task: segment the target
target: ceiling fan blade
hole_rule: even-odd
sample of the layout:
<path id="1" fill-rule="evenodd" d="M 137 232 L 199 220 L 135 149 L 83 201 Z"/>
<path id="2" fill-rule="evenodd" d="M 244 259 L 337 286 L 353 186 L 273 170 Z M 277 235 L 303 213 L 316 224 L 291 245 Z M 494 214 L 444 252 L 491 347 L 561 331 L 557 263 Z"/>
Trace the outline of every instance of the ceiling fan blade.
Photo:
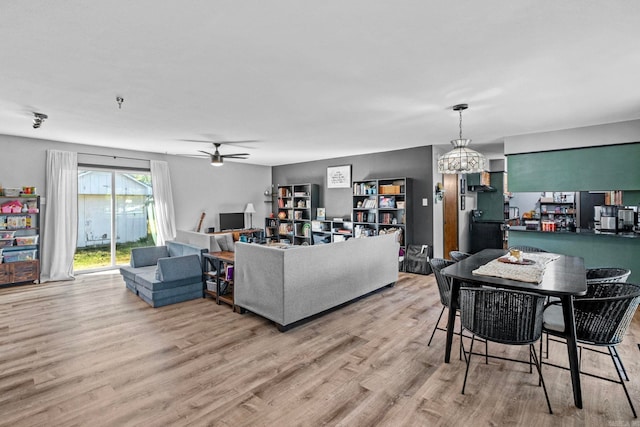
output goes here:
<path id="1" fill-rule="evenodd" d="M 234 154 L 223 154 L 222 157 L 227 157 L 231 159 L 232 158 L 237 157 L 235 158 L 247 156 L 250 154 L 248 153 L 236 153 Z"/>
<path id="2" fill-rule="evenodd" d="M 207 156 L 211 156 L 212 154 L 208 152 L 200 150 L 197 150 L 200 152 L 209 155 Z"/>

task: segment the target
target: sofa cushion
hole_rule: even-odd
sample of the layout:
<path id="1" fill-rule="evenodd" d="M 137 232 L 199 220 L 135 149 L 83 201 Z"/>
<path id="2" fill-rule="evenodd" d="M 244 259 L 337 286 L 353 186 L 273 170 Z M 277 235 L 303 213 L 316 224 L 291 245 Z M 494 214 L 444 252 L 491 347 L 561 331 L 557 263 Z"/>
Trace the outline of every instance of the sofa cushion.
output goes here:
<path id="1" fill-rule="evenodd" d="M 167 297 L 159 298 L 155 297 L 151 298 L 142 294 L 137 295 L 150 306 L 155 308 L 178 303 L 190 300 L 202 298 L 202 289 L 198 290 Z"/>
<path id="2" fill-rule="evenodd" d="M 152 290 L 143 286 L 137 286 L 138 294 L 146 297 L 149 299 L 161 299 L 175 296 L 187 293 L 198 292 L 201 298 L 203 291 L 202 281 L 188 283 L 180 286 L 162 290 Z"/>
<path id="3" fill-rule="evenodd" d="M 133 248 L 131 251 L 131 256 L 130 265 L 135 268 L 156 265 L 159 258 L 166 257 L 170 256 L 167 246 L 157 246 L 153 247 L 149 247 Z"/>
<path id="4" fill-rule="evenodd" d="M 202 278 L 202 265 L 199 256 L 194 254 L 176 257 L 164 258 L 159 258 L 157 266 L 158 280 L 167 281 L 173 281 L 185 278 L 190 278 L 197 277 Z"/>
<path id="5" fill-rule="evenodd" d="M 135 268 L 127 266 L 120 268 L 120 272 L 123 277 L 132 281 L 136 281 L 135 280 L 136 275 L 143 273 L 147 273 L 151 272 L 151 273 L 155 274 L 156 268 L 156 264 L 148 266 Z"/>
<path id="6" fill-rule="evenodd" d="M 215 239 L 219 246 L 221 251 L 226 251 L 235 252 L 235 244 L 233 238 L 233 233 L 223 233 L 215 235 Z"/>
<path id="7" fill-rule="evenodd" d="M 202 289 L 202 280 L 201 276 L 181 278 L 176 280 L 168 281 L 157 280 L 155 277 L 155 273 L 144 273 L 136 276 L 135 283 L 138 289 L 144 287 L 152 291 L 161 291 L 191 284 L 197 281 L 200 283 Z"/>
<path id="8" fill-rule="evenodd" d="M 166 243 L 168 250 L 168 257 L 175 257 L 194 254 L 200 256 L 208 251 L 208 249 L 197 246 L 175 241 L 167 241 Z"/>

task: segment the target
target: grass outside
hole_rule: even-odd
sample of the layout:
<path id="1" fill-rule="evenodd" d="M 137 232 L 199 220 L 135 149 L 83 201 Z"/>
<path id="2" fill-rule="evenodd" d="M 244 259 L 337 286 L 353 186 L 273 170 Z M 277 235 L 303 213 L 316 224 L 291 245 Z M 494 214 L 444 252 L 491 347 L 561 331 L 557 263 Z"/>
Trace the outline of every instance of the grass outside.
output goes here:
<path id="1" fill-rule="evenodd" d="M 91 247 L 81 248 L 77 248 L 74 257 L 74 270 L 78 271 L 90 269 L 111 266 L 110 244 Z M 128 264 L 130 259 L 130 252 L 132 248 L 148 246 L 155 246 L 152 237 L 149 233 L 146 238 L 143 238 L 135 242 L 129 242 L 116 244 L 116 264 Z"/>

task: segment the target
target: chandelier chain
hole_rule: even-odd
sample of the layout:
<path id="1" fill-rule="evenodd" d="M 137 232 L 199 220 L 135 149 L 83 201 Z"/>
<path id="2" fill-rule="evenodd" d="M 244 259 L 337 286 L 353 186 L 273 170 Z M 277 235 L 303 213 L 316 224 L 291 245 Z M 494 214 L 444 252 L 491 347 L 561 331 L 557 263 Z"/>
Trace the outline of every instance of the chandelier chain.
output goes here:
<path id="1" fill-rule="evenodd" d="M 462 139 L 462 110 L 459 110 L 459 139 Z"/>

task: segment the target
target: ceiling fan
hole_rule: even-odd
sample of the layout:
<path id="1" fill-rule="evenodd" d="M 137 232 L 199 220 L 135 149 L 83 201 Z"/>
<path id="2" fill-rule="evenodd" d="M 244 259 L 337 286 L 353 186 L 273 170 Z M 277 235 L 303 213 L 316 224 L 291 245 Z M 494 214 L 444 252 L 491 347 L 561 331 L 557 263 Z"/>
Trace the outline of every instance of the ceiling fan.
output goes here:
<path id="1" fill-rule="evenodd" d="M 207 151 L 197 150 L 200 152 L 206 154 L 210 156 L 211 164 L 213 166 L 223 166 L 223 158 L 243 159 L 247 159 L 248 153 L 239 153 L 229 154 L 223 155 L 219 153 L 219 148 L 223 143 L 213 142 L 215 149 L 215 153 L 205 152 Z"/>

